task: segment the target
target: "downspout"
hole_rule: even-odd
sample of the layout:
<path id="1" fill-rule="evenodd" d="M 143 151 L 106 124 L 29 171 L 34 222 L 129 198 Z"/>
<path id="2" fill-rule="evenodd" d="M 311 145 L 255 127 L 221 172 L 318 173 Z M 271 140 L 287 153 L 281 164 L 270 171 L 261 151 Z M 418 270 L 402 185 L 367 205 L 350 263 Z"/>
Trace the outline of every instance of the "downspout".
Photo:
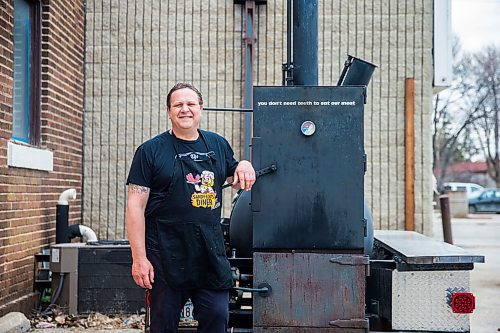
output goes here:
<path id="1" fill-rule="evenodd" d="M 82 88 L 83 92 L 82 111 L 82 152 L 81 156 L 82 160 L 81 167 L 81 192 L 80 215 L 80 220 L 82 224 L 84 220 L 84 213 L 85 187 L 85 150 L 86 140 L 85 133 L 86 127 L 85 116 L 87 111 L 86 108 L 87 105 L 86 100 L 86 56 L 87 42 L 86 38 L 87 34 L 87 17 L 86 17 L 88 2 L 89 1 L 85 0 L 83 6 L 84 6 L 83 11 L 84 26 L 83 27 L 83 56 L 82 60 L 83 70 L 83 84 Z"/>
<path id="2" fill-rule="evenodd" d="M 244 88 L 245 92 L 244 99 L 244 104 L 246 109 L 251 109 L 253 105 L 253 47 L 256 40 L 254 33 L 254 15 L 256 6 L 254 0 L 245 0 L 244 27 L 244 35 L 243 40 L 245 48 L 244 53 Z M 250 142 L 252 134 L 251 132 L 252 124 L 252 119 L 251 114 L 247 112 L 245 115 L 245 130 L 244 145 L 245 159 L 250 160 Z"/>

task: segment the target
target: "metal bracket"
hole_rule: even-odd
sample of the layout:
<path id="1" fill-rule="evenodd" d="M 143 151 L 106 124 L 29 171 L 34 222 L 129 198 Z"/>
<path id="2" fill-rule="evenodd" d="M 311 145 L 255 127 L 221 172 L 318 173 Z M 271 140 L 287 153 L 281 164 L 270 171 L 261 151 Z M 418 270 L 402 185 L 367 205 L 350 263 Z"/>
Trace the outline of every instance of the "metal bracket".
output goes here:
<path id="1" fill-rule="evenodd" d="M 288 85 L 293 85 L 293 71 L 294 67 L 292 63 L 284 63 L 281 68 L 282 70 L 282 84 L 283 86 Z"/>

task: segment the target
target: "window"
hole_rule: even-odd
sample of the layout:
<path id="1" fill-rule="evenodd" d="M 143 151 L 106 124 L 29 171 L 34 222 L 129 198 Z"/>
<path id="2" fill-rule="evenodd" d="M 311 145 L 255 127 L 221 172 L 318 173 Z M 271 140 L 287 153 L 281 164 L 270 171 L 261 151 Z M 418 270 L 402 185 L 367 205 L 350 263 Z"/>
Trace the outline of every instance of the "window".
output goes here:
<path id="1" fill-rule="evenodd" d="M 41 105 L 40 101 L 41 59 L 41 5 L 39 0 L 14 0 L 14 71 L 13 113 L 12 136 L 13 138 L 30 144 L 35 146 L 39 146 L 41 137 L 40 132 L 40 113 Z"/>
<path id="2" fill-rule="evenodd" d="M 488 190 L 490 191 L 486 191 L 482 194 L 482 198 L 485 199 L 489 198 L 493 198 L 494 194 L 492 190 Z"/>

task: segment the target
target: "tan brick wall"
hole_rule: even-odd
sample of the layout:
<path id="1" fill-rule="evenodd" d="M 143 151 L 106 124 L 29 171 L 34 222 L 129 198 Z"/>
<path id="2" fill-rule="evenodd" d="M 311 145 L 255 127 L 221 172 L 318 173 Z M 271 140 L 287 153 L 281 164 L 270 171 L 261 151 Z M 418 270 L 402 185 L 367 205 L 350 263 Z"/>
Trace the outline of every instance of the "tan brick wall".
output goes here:
<path id="1" fill-rule="evenodd" d="M 432 84 L 433 0 L 409 0 L 405 1 L 389 0 L 378 1 L 346 0 L 318 0 L 319 60 L 319 85 L 336 85 L 348 53 L 378 65 L 368 89 L 368 100 L 365 106 L 365 148 L 368 159 L 368 168 L 365 178 L 365 198 L 371 208 L 375 229 L 404 229 L 405 207 L 404 188 L 405 180 L 404 164 L 405 158 L 404 139 L 405 117 L 404 83 L 407 77 L 415 78 L 415 218 L 416 230 L 428 235 L 432 233 L 432 163 L 431 140 Z M 285 61 L 286 43 L 284 35 L 286 31 L 285 1 L 269 1 L 267 6 L 259 8 L 256 71 L 257 85 L 281 85 L 280 64 Z"/>
<path id="2" fill-rule="evenodd" d="M 33 293 L 34 255 L 55 241 L 55 218 L 57 201 L 60 193 L 69 188 L 77 188 L 77 200 L 70 203 L 70 224 L 79 223 L 81 218 L 82 150 L 83 70 L 84 12 L 83 1 L 67 0 L 44 0 L 42 4 L 42 131 L 42 147 L 54 153 L 54 170 L 49 172 L 17 168 L 7 166 L 7 144 L 11 139 L 12 132 L 13 44 L 13 1 L 1 1 L 0 6 L 0 196 L 0 315 L 13 310 L 30 312 L 38 298 Z"/>
<path id="3" fill-rule="evenodd" d="M 125 180 L 134 150 L 142 141 L 168 128 L 163 106 L 167 91 L 176 81 L 191 81 L 200 88 L 206 99 L 206 106 L 242 107 L 244 98 L 243 83 L 243 6 L 233 4 L 233 0 L 143 1 L 128 1 L 118 7 L 118 0 L 88 0 L 87 4 L 86 93 L 85 131 L 84 224 L 97 230 L 100 238 L 124 238 Z M 416 205 L 415 220 L 417 231 L 430 235 L 432 210 L 431 153 L 432 43 L 432 0 L 381 1 L 342 0 L 319 0 L 319 85 L 335 85 L 348 53 L 379 65 L 368 89 L 368 103 L 365 108 L 365 147 L 368 157 L 368 171 L 365 177 L 365 196 L 372 210 L 375 227 L 379 229 L 402 229 L 404 225 L 404 82 L 407 77 L 415 77 L 415 191 Z M 269 0 L 266 5 L 257 7 L 255 19 L 254 85 L 281 85 L 281 65 L 286 59 L 286 0 Z M 239 115 L 212 112 L 206 114 L 202 125 L 226 136 L 237 150 L 237 155 L 242 156 L 240 140 L 244 126 Z"/>

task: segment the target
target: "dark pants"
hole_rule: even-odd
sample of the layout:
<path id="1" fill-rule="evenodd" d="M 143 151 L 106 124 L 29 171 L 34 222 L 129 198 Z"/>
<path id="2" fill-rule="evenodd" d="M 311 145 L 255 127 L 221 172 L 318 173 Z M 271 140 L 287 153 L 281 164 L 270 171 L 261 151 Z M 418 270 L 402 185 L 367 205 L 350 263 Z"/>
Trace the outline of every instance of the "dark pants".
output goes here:
<path id="1" fill-rule="evenodd" d="M 194 319 L 198 321 L 198 333 L 226 333 L 229 314 L 228 311 L 229 291 L 225 290 L 214 290 L 200 289 L 185 291 L 178 291 L 171 289 L 165 281 L 163 271 L 158 252 L 148 251 L 148 258 L 154 267 L 155 277 L 150 299 L 151 305 L 151 320 L 150 333 L 177 333 L 180 317 L 180 313 L 186 301 L 190 298 L 193 304 L 194 310 Z"/>

